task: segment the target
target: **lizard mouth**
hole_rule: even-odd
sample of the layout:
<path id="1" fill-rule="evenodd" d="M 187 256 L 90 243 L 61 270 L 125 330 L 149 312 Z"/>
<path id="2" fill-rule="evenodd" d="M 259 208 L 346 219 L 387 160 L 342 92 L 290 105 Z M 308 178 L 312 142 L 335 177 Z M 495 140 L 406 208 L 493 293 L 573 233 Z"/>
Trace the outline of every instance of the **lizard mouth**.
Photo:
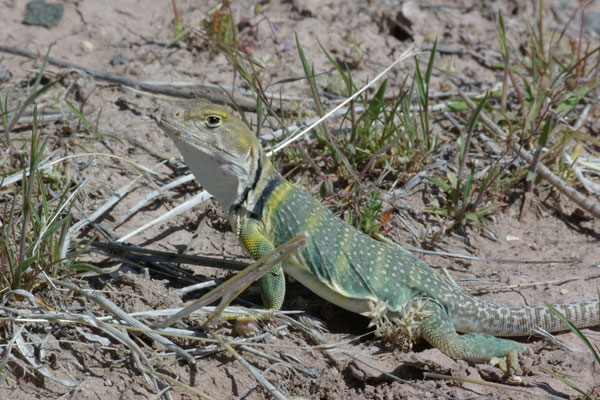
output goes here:
<path id="1" fill-rule="evenodd" d="M 164 132 L 173 140 L 182 140 L 183 133 L 181 128 L 178 124 L 171 121 L 169 119 L 164 113 L 159 122 L 159 125 Z"/>
<path id="2" fill-rule="evenodd" d="M 181 131 L 184 124 L 183 111 L 177 106 L 171 106 L 164 109 L 160 118 L 159 122 L 159 126 L 168 134 L 178 136 L 174 133 Z"/>
<path id="3" fill-rule="evenodd" d="M 163 129 L 168 133 L 172 133 L 171 132 L 176 130 L 173 125 L 173 124 L 169 122 L 167 117 L 164 112 L 159 121 L 159 126 Z"/>

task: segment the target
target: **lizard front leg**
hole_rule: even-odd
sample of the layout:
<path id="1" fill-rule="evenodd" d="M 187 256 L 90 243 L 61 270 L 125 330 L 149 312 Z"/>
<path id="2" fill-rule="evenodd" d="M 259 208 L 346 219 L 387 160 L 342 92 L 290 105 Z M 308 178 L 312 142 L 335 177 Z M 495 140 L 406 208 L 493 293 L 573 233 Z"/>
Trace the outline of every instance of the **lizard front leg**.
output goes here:
<path id="1" fill-rule="evenodd" d="M 264 233 L 262 223 L 256 220 L 248 218 L 239 231 L 239 238 L 243 245 L 251 255 L 253 259 L 258 260 L 275 249 L 273 244 Z M 264 308 L 268 309 L 279 310 L 282 306 L 285 295 L 285 278 L 283 270 L 280 264 L 277 264 L 260 279 L 260 290 Z"/>

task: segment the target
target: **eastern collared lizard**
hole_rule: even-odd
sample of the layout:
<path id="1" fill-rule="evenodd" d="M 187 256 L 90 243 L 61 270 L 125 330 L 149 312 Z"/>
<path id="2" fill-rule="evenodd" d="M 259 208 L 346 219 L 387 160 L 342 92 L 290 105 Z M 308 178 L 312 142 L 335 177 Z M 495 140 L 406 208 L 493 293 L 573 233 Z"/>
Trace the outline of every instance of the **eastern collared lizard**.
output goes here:
<path id="1" fill-rule="evenodd" d="M 451 280 L 437 273 L 423 261 L 402 248 L 373 239 L 341 220 L 316 199 L 282 177 L 267 158 L 257 138 L 245 124 L 224 108 L 205 100 L 197 100 L 169 107 L 162 115 L 160 125 L 176 144 L 189 168 L 204 188 L 214 196 L 228 213 L 235 232 L 243 245 L 254 259 L 258 259 L 302 232 L 309 232 L 308 243 L 293 256 L 274 268 L 261 279 L 261 295 L 266 308 L 279 309 L 282 305 L 285 292 L 285 272 L 326 300 L 350 311 L 370 317 L 380 332 L 393 332 L 396 326 L 405 326 L 404 334 L 419 336 L 451 357 L 479 362 L 508 358 L 514 369 L 516 354 L 529 351 L 527 345 L 494 336 L 530 336 L 537 326 L 551 332 L 568 329 L 546 306 L 507 306 L 482 301 L 466 293 Z M 599 300 L 592 300 L 554 306 L 579 328 L 599 325 Z"/>

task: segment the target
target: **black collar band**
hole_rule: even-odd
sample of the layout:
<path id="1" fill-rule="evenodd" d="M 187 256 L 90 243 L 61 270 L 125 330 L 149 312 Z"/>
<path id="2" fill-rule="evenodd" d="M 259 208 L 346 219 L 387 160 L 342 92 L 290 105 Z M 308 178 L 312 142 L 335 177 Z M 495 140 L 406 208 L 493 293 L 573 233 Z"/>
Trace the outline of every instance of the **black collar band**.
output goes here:
<path id="1" fill-rule="evenodd" d="M 254 178 L 252 184 L 246 187 L 239 201 L 233 204 L 232 209 L 233 211 L 237 211 L 243 203 L 247 201 L 248 196 L 251 191 L 255 189 L 259 181 L 262 174 L 263 164 L 263 154 L 260 154 L 258 158 L 257 165 L 256 173 Z"/>
<path id="2" fill-rule="evenodd" d="M 268 200 L 277 187 L 282 183 L 282 178 L 278 174 L 274 174 L 268 181 L 259 197 L 256 201 L 253 209 L 251 213 L 253 217 L 258 219 L 262 219 L 263 215 L 263 211 L 266 204 Z"/>

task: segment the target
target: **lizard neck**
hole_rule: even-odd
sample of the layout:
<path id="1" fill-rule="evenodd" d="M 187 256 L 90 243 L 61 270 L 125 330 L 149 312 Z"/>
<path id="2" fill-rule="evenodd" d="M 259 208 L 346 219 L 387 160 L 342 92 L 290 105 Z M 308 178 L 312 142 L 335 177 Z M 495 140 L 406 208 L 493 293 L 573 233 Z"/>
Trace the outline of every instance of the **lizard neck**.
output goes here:
<path id="1" fill-rule="evenodd" d="M 230 218 L 234 218 L 237 216 L 252 216 L 259 219 L 262 217 L 262 210 L 266 201 L 276 187 L 285 180 L 276 170 L 270 161 L 266 157 L 261 148 L 255 175 L 243 192 L 238 201 L 232 205 L 229 211 Z"/>

